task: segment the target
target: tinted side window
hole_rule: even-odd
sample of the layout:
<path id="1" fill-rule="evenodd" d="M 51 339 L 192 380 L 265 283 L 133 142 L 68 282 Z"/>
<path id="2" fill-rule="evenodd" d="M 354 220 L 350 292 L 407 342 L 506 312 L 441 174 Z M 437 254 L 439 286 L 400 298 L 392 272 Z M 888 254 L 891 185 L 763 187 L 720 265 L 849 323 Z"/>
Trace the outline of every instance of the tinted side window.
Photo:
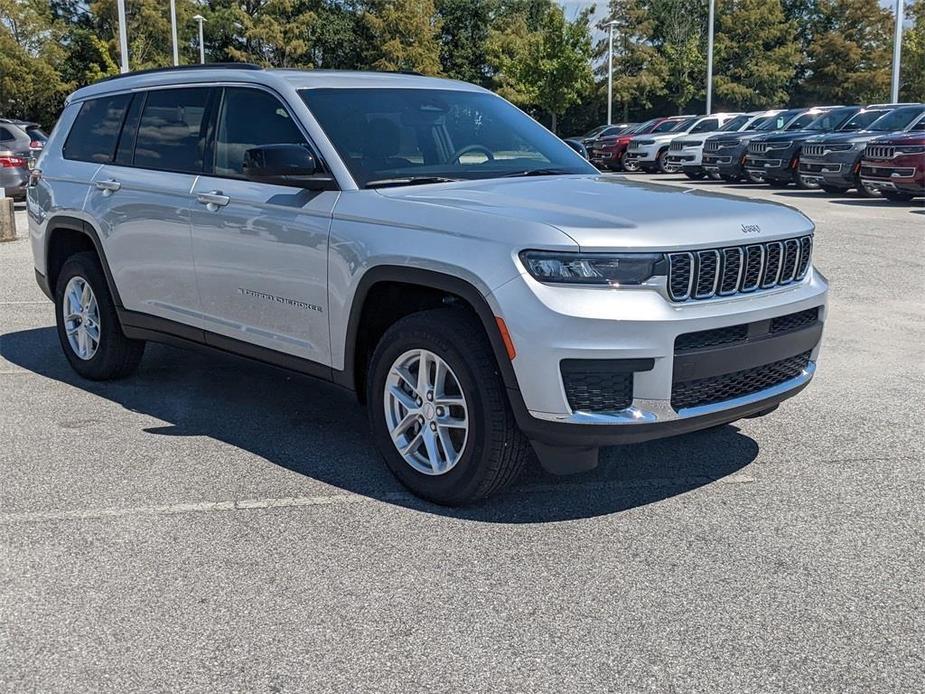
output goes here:
<path id="1" fill-rule="evenodd" d="M 179 172 L 201 173 L 204 145 L 203 131 L 205 124 L 204 118 L 210 90 L 206 88 L 152 90 L 148 93 L 138 129 L 135 146 L 133 164 L 138 167 Z"/>
<path id="2" fill-rule="evenodd" d="M 244 153 L 253 147 L 272 144 L 306 144 L 305 139 L 280 101 L 270 94 L 258 89 L 242 88 L 226 88 L 219 115 L 216 138 L 213 171 L 216 176 L 243 178 L 242 168 Z"/>
<path id="3" fill-rule="evenodd" d="M 117 141 L 121 128 L 125 110 L 131 97 L 128 93 L 84 102 L 69 133 L 63 149 L 63 154 L 66 159 L 70 159 L 100 163 L 106 163 L 112 160 Z"/>
<path id="4" fill-rule="evenodd" d="M 0 127 L 0 141 L 10 141 L 16 139 L 12 131 L 4 127 Z"/>
<path id="5" fill-rule="evenodd" d="M 132 164 L 134 153 L 135 140 L 137 133 L 142 108 L 144 105 L 146 96 L 145 93 L 138 93 L 133 96 L 119 139 L 118 145 L 115 156 L 115 163 L 128 166 Z"/>

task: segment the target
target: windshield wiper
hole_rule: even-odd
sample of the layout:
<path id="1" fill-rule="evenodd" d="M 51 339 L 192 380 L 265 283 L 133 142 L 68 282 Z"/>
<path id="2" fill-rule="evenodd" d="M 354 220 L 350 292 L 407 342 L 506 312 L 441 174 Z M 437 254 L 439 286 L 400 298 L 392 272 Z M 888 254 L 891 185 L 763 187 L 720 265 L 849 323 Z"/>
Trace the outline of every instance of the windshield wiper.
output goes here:
<path id="1" fill-rule="evenodd" d="M 410 176 L 408 177 L 399 177 L 373 180 L 366 183 L 366 188 L 392 187 L 408 185 L 427 184 L 459 181 L 464 179 L 435 176 Z"/>
<path id="2" fill-rule="evenodd" d="M 530 176 L 553 175 L 569 175 L 575 172 L 554 168 L 537 168 L 528 170 L 514 172 L 506 174 L 502 177 L 521 177 Z"/>

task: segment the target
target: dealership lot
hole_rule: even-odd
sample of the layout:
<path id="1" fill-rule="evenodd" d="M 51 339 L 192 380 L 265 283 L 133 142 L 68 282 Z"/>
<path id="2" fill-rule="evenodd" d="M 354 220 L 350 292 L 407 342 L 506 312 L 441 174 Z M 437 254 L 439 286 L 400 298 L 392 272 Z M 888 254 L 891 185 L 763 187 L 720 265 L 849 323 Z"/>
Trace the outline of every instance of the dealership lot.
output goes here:
<path id="1" fill-rule="evenodd" d="M 0 245 L 0 618 L 0 691 L 348 691 L 905 692 L 925 689 L 925 520 L 925 323 L 923 319 L 925 207 L 820 193 L 636 175 L 632 179 L 782 202 L 807 212 L 817 223 L 816 264 L 832 283 L 831 306 L 817 378 L 810 388 L 769 417 L 670 440 L 606 451 L 598 471 L 560 480 L 532 469 L 511 492 L 471 509 L 451 510 L 425 504 L 403 491 L 379 461 L 369 440 L 364 411 L 336 389 L 245 362 L 150 345 L 138 376 L 116 383 L 84 383 L 69 369 L 56 340 L 52 307 L 35 285 L 27 240 Z"/>

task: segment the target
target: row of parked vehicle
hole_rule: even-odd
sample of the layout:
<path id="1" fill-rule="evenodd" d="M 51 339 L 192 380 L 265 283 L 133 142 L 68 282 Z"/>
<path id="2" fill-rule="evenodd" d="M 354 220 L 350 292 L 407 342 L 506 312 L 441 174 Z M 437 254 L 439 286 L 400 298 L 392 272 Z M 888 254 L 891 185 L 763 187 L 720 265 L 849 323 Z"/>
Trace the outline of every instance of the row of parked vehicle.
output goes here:
<path id="1" fill-rule="evenodd" d="M 48 137 L 37 123 L 13 119 L 0 118 L 0 185 L 6 196 L 16 199 L 24 198 L 29 179 L 29 164 L 41 151 Z"/>
<path id="2" fill-rule="evenodd" d="M 636 124 L 628 123 L 600 127 L 581 138 L 592 162 L 602 170 L 683 173 L 694 180 L 711 177 L 731 182 L 745 181 L 783 187 L 792 183 L 802 188 L 817 188 L 837 195 L 854 189 L 864 196 L 882 195 L 890 200 L 905 201 L 925 194 L 925 105 L 904 103 L 861 106 L 827 106 L 754 112 L 663 117 Z"/>

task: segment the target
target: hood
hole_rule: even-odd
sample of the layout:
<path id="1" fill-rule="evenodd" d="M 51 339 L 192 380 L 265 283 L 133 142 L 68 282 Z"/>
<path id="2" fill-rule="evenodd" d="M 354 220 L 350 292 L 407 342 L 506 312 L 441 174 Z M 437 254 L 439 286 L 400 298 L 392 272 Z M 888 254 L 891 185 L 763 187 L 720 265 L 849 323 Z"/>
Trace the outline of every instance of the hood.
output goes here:
<path id="1" fill-rule="evenodd" d="M 695 189 L 643 182 L 617 176 L 573 175 L 567 176 L 492 179 L 379 190 L 379 194 L 413 204 L 447 207 L 505 219 L 505 228 L 520 222 L 540 223 L 554 227 L 569 236 L 584 250 L 662 250 L 704 248 L 743 244 L 795 236 L 813 231 L 812 222 L 801 213 L 784 205 Z M 482 220 L 473 219 L 472 225 L 481 227 L 482 233 L 490 234 L 490 226 Z M 525 248 L 532 244 L 528 235 L 522 240 Z M 426 214 L 432 220 L 440 215 Z M 744 233 L 747 226 L 753 233 Z M 753 226 L 761 230 L 754 234 Z"/>
<path id="2" fill-rule="evenodd" d="M 815 143 L 836 144 L 840 143 L 847 144 L 866 142 L 877 137 L 883 136 L 884 132 L 878 132 L 862 130 L 858 131 L 836 132 L 816 136 L 808 139 L 806 143 Z"/>
<path id="3" fill-rule="evenodd" d="M 767 134 L 763 132 L 755 130 L 746 130 L 748 131 L 728 132 L 718 132 L 706 133 L 706 139 L 725 141 L 737 140 L 740 142 L 745 142 L 759 136 Z"/>
<path id="4" fill-rule="evenodd" d="M 921 145 L 925 144 L 925 132 L 919 131 L 914 132 L 886 134 L 871 140 L 872 143 L 879 144 L 912 145 Z"/>
<path id="5" fill-rule="evenodd" d="M 826 134 L 818 131 L 806 130 L 795 130 L 793 131 L 787 131 L 775 132 L 764 134 L 758 137 L 753 138 L 753 141 L 762 142 L 801 142 L 813 137 Z"/>

